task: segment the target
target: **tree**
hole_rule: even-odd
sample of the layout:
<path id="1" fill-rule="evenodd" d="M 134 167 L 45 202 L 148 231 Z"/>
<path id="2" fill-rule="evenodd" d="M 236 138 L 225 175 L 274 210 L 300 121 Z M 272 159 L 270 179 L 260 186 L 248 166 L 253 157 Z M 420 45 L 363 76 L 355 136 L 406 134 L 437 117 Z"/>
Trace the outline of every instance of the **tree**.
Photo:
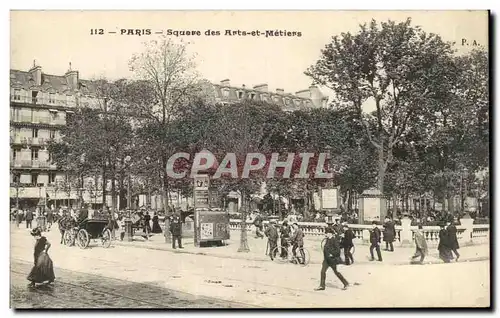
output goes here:
<path id="1" fill-rule="evenodd" d="M 161 189 L 165 212 L 167 212 L 169 187 L 169 180 L 166 170 L 168 157 L 173 154 L 171 145 L 172 123 L 177 118 L 181 118 L 190 105 L 202 101 L 206 103 L 214 102 L 215 95 L 212 86 L 205 81 L 200 79 L 197 73 L 193 57 L 187 53 L 187 46 L 183 43 L 177 43 L 166 37 L 162 37 L 158 40 L 154 40 L 146 43 L 143 53 L 135 54 L 131 59 L 129 65 L 138 81 L 131 83 L 129 90 L 122 98 L 141 119 L 142 131 L 139 135 L 144 143 L 148 145 L 147 153 L 158 163 L 161 180 Z"/>
<path id="2" fill-rule="evenodd" d="M 398 23 L 392 21 L 384 22 L 379 25 L 373 20 L 369 25 L 363 24 L 357 34 L 343 33 L 339 36 L 334 36 L 331 43 L 327 44 L 320 59 L 305 72 L 316 81 L 334 90 L 337 102 L 356 111 L 357 117 L 364 125 L 366 134 L 373 146 L 378 150 L 378 167 L 377 188 L 384 194 L 384 182 L 386 171 L 393 158 L 393 149 L 398 142 L 403 140 L 408 130 L 413 124 L 422 120 L 426 107 L 437 100 L 446 99 L 446 94 L 441 94 L 443 86 L 438 84 L 452 71 L 446 68 L 453 52 L 450 43 L 446 43 L 437 35 L 425 32 L 419 28 L 411 25 L 411 19 Z M 372 102 L 375 106 L 375 111 L 369 114 L 362 114 L 367 102 Z"/>

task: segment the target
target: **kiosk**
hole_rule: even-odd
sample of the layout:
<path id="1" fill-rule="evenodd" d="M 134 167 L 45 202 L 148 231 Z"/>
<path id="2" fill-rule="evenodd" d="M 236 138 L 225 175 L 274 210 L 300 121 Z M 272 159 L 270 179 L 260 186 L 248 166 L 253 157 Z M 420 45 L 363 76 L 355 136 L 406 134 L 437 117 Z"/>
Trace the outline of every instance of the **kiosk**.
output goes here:
<path id="1" fill-rule="evenodd" d="M 207 243 L 214 242 L 219 245 L 223 245 L 224 241 L 230 239 L 229 213 L 222 209 L 212 208 L 211 206 L 212 200 L 210 200 L 210 183 L 209 176 L 203 175 L 195 178 L 194 183 L 194 202 L 195 206 L 194 219 L 194 242 L 195 246 L 200 247 L 201 243 Z"/>

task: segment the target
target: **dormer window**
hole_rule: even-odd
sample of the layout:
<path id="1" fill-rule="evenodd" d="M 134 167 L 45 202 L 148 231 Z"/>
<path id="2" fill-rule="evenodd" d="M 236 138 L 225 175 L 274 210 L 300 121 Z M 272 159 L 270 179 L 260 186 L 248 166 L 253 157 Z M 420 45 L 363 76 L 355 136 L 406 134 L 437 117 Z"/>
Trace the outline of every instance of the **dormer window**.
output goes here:
<path id="1" fill-rule="evenodd" d="M 261 100 L 267 102 L 267 99 L 268 101 L 267 95 L 261 95 Z"/>
<path id="2" fill-rule="evenodd" d="M 50 93 L 49 96 L 49 104 L 55 104 L 55 93 Z"/>
<path id="3" fill-rule="evenodd" d="M 15 89 L 14 92 L 14 98 L 12 99 L 16 100 L 20 100 L 21 98 L 21 93 L 20 89 Z"/>
<path id="4" fill-rule="evenodd" d="M 242 99 L 243 97 L 243 92 L 240 91 L 236 94 L 238 94 L 238 99 Z"/>
<path id="5" fill-rule="evenodd" d="M 256 94 L 255 93 L 251 93 L 250 95 L 250 99 L 253 99 L 251 100 L 255 99 Z"/>
<path id="6" fill-rule="evenodd" d="M 223 89 L 222 94 L 223 92 L 223 97 L 229 97 L 229 90 L 227 89 Z"/>

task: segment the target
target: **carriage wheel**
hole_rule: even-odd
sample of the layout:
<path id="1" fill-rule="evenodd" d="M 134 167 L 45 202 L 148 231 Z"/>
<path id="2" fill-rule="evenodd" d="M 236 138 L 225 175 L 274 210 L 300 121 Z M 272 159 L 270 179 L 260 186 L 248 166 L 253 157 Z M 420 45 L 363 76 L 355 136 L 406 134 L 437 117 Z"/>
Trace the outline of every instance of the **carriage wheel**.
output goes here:
<path id="1" fill-rule="evenodd" d="M 302 256 L 300 252 L 300 249 L 296 250 L 298 251 L 296 252 L 299 263 L 302 266 L 306 266 L 309 264 L 310 260 L 310 255 L 308 250 L 304 248 L 302 248 L 304 255 L 305 259 L 303 260 L 302 261 Z"/>
<path id="2" fill-rule="evenodd" d="M 80 229 L 77 234 L 77 242 L 78 246 L 82 249 L 84 249 L 88 246 L 90 242 L 90 238 L 88 232 L 84 229 Z"/>
<path id="3" fill-rule="evenodd" d="M 109 248 L 111 244 L 111 235 L 112 235 L 110 230 L 109 229 L 105 229 L 102 234 L 101 241 L 102 239 L 102 244 L 104 248 Z"/>
<path id="4" fill-rule="evenodd" d="M 63 243 L 67 246 L 73 246 L 75 242 L 75 238 L 73 234 L 73 230 L 66 230 L 64 234 L 63 241 Z"/>

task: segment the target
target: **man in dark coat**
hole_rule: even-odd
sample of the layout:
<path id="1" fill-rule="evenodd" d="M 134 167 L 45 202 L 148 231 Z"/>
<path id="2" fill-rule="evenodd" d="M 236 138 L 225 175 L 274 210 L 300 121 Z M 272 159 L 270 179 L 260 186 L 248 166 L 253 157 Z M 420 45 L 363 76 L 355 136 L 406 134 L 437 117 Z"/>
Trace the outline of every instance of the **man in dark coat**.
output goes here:
<path id="1" fill-rule="evenodd" d="M 441 258 L 445 263 L 449 263 L 453 258 L 453 257 L 450 246 L 451 246 L 449 238 L 451 238 L 450 237 L 447 230 L 446 229 L 446 224 L 440 222 L 439 241 L 438 248 L 440 260 Z"/>
<path id="2" fill-rule="evenodd" d="M 182 243 L 181 239 L 182 233 L 182 224 L 179 216 L 177 214 L 172 217 L 172 218 L 170 222 L 170 231 L 172 235 L 172 248 L 176 250 L 176 241 L 178 242 L 178 246 L 182 249 Z"/>
<path id="3" fill-rule="evenodd" d="M 338 218 L 335 219 L 335 224 L 333 224 L 334 234 L 337 236 L 341 234 L 343 229 L 342 225 L 340 223 L 340 219 Z"/>
<path id="4" fill-rule="evenodd" d="M 298 263 L 303 264 L 305 261 L 305 253 L 303 249 L 304 243 L 303 239 L 304 235 L 301 229 L 299 227 L 297 222 L 293 223 L 294 233 L 291 239 L 291 242 L 293 246 L 292 249 L 292 253 L 295 259 L 296 257 L 296 251 L 298 247 L 301 256 Z"/>
<path id="5" fill-rule="evenodd" d="M 278 236 L 278 231 L 276 227 L 276 223 L 273 219 L 268 226 L 265 231 L 265 235 L 266 235 L 268 239 L 269 249 L 269 254 L 272 261 L 276 256 L 275 254 L 277 250 L 276 248 L 279 235 Z"/>
<path id="6" fill-rule="evenodd" d="M 395 225 L 393 221 L 388 217 L 386 217 L 385 220 L 384 226 L 384 230 L 383 235 L 384 233 L 383 239 L 386 245 L 385 251 L 389 251 L 393 252 L 394 251 L 393 242 L 395 238 Z"/>
<path id="7" fill-rule="evenodd" d="M 353 264 L 354 262 L 353 256 L 351 251 L 354 245 L 353 244 L 353 240 L 355 237 L 354 233 L 349 227 L 346 223 L 343 227 L 344 231 L 342 235 L 341 246 L 342 247 L 344 251 L 345 263 L 347 265 Z"/>
<path id="8" fill-rule="evenodd" d="M 378 259 L 378 261 L 382 262 L 382 257 L 379 244 L 380 244 L 381 236 L 381 232 L 378 228 L 377 225 L 378 225 L 376 221 L 372 221 L 372 230 L 370 230 L 370 244 L 371 242 L 370 249 L 371 261 L 375 261 L 373 251 L 375 249 L 377 253 Z"/>
<path id="9" fill-rule="evenodd" d="M 285 219 L 282 224 L 281 228 L 280 228 L 281 248 L 281 253 L 280 257 L 282 258 L 286 258 L 287 248 L 288 250 L 288 239 L 290 238 L 291 230 L 287 220 Z"/>
<path id="10" fill-rule="evenodd" d="M 459 249 L 459 245 L 457 235 L 457 229 L 454 222 L 454 221 L 449 220 L 447 223 L 447 228 L 446 228 L 448 236 L 449 236 L 448 240 L 450 249 L 454 253 L 456 257 L 457 262 L 460 256 L 460 255 L 457 250 Z"/>
<path id="11" fill-rule="evenodd" d="M 320 286 L 315 290 L 325 290 L 326 274 L 327 269 L 330 267 L 332 268 L 335 274 L 344 285 L 343 289 L 345 290 L 350 285 L 347 281 L 343 276 L 337 269 L 337 265 L 342 263 L 342 260 L 340 256 L 340 242 L 338 237 L 334 237 L 333 229 L 328 228 L 325 230 L 326 234 L 326 240 L 323 249 L 324 260 L 323 260 L 320 278 Z"/>
<path id="12" fill-rule="evenodd" d="M 258 214 L 257 214 L 253 222 L 254 227 L 255 225 L 256 231 L 256 238 L 262 238 L 263 240 L 264 235 L 262 234 L 263 226 L 263 221 L 262 217 Z"/>
<path id="13" fill-rule="evenodd" d="M 31 230 L 32 226 L 32 222 L 34 218 L 33 213 L 31 210 L 27 210 L 25 218 L 26 218 L 26 228 L 30 228 Z"/>

